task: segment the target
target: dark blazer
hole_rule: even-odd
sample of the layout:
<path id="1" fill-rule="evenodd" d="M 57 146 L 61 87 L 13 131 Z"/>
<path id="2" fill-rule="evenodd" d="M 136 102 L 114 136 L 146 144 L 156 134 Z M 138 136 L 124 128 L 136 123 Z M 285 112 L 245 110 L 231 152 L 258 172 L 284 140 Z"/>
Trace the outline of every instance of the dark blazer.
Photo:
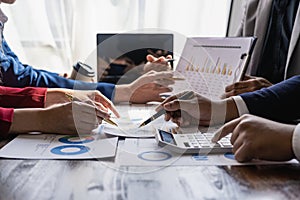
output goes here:
<path id="1" fill-rule="evenodd" d="M 235 36 L 255 36 L 258 38 L 248 66 L 248 72 L 252 75 L 256 75 L 257 67 L 261 59 L 262 53 L 262 49 L 266 34 L 269 21 L 269 17 L 273 0 L 247 0 L 245 6 L 243 18 L 238 30 Z M 300 55 L 299 57 L 300 49 L 299 39 L 300 37 L 300 5 L 299 5 L 295 20 L 290 42 L 288 53 L 287 62 L 285 68 L 284 80 L 295 75 L 300 75 Z"/>
<path id="2" fill-rule="evenodd" d="M 300 108 L 299 104 L 300 100 L 300 76 L 298 75 L 267 88 L 262 89 L 254 92 L 245 93 L 240 95 L 245 102 L 251 114 L 257 115 L 263 117 L 274 120 L 284 122 L 292 122 L 295 120 L 300 119 Z"/>

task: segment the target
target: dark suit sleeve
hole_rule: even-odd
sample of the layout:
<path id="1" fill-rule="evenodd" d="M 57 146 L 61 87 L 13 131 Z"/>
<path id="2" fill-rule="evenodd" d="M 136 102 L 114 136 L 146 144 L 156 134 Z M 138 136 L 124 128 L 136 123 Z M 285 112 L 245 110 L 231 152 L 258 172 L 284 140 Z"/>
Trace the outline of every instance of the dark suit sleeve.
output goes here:
<path id="1" fill-rule="evenodd" d="M 279 83 L 268 88 L 266 88 L 253 92 L 242 94 L 240 95 L 245 102 L 248 108 L 250 113 L 256 115 L 260 116 L 274 120 L 285 122 L 291 122 L 295 120 L 300 119 L 300 76 L 295 76 L 287 80 Z"/>
<path id="2" fill-rule="evenodd" d="M 115 85 L 107 83 L 91 83 L 73 80 L 64 78 L 59 76 L 58 74 L 43 70 L 39 70 L 35 69 L 31 66 L 22 64 L 14 53 L 13 53 L 3 38 L 2 46 L 3 50 L 0 55 L 0 64 L 2 72 L 2 77 L 3 85 L 11 87 L 26 87 L 31 86 L 38 87 L 59 88 L 63 88 L 83 90 L 99 90 L 103 94 L 110 99 L 112 99 L 114 89 Z"/>

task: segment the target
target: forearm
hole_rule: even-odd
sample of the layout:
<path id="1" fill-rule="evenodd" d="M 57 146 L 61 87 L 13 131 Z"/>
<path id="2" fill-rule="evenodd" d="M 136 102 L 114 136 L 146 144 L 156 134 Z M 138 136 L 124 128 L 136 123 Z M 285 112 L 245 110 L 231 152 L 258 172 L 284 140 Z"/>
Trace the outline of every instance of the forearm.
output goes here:
<path id="1" fill-rule="evenodd" d="M 0 103 L 1 107 L 14 108 L 24 108 L 29 107 L 33 108 L 33 107 L 37 108 L 44 107 L 45 98 L 46 94 L 46 88 L 32 88 L 34 87 L 18 88 L 6 87 L 0 86 L 0 94 L 1 98 L 0 99 Z"/>
<path id="2" fill-rule="evenodd" d="M 267 88 L 254 92 L 247 93 L 240 95 L 245 102 L 248 108 L 250 113 L 259 116 L 271 119 L 278 121 L 284 121 L 289 122 L 296 119 L 300 118 L 300 109 L 299 105 L 300 99 L 300 95 L 299 91 L 300 87 L 300 76 L 296 76 L 292 78 Z"/>
<path id="3" fill-rule="evenodd" d="M 15 109 L 14 112 L 13 118 L 10 129 L 9 128 L 9 133 L 23 133 L 33 131 L 43 131 L 42 128 L 42 122 L 43 118 L 42 115 L 43 109 L 37 108 L 33 109 Z"/>

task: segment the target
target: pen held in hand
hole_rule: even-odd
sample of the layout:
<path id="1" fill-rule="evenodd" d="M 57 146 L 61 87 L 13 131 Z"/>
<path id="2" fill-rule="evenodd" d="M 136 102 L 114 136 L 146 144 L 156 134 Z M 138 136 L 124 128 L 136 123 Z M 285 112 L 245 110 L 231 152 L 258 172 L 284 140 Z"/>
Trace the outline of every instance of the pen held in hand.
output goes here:
<path id="1" fill-rule="evenodd" d="M 65 93 L 65 96 L 71 101 L 81 101 L 79 99 L 75 97 L 71 94 L 67 93 Z M 107 122 L 107 123 L 118 127 L 117 123 L 108 118 L 102 118 L 103 121 Z M 94 105 L 97 109 L 97 107 L 92 101 L 93 107 Z"/>
<path id="2" fill-rule="evenodd" d="M 163 109 L 160 110 L 149 118 L 142 123 L 140 124 L 139 128 L 144 126 L 148 124 L 156 119 L 162 115 L 166 113 L 167 112 Z M 189 99 L 193 97 L 194 93 L 193 91 L 190 91 L 186 93 L 177 99 L 181 100 L 185 100 Z"/>

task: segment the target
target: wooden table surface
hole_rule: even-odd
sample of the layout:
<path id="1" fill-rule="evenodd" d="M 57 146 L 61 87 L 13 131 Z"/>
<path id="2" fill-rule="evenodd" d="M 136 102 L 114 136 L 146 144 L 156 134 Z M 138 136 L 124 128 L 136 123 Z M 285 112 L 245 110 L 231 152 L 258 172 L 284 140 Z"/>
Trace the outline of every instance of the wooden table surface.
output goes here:
<path id="1" fill-rule="evenodd" d="M 116 167 L 110 161 L 86 160 L 79 161 L 69 160 L 30 160 L 0 159 L 0 199 L 6 200 L 15 199 L 29 200 L 54 199 L 109 199 L 119 200 L 126 199 L 137 199 L 141 200 L 148 199 L 179 199 L 177 200 L 189 199 L 276 199 L 280 200 L 287 199 L 300 199 L 300 166 L 296 164 L 284 165 L 260 166 L 236 166 L 232 167 L 226 166 L 221 167 L 211 166 L 171 166 L 163 168 L 151 167 Z"/>

